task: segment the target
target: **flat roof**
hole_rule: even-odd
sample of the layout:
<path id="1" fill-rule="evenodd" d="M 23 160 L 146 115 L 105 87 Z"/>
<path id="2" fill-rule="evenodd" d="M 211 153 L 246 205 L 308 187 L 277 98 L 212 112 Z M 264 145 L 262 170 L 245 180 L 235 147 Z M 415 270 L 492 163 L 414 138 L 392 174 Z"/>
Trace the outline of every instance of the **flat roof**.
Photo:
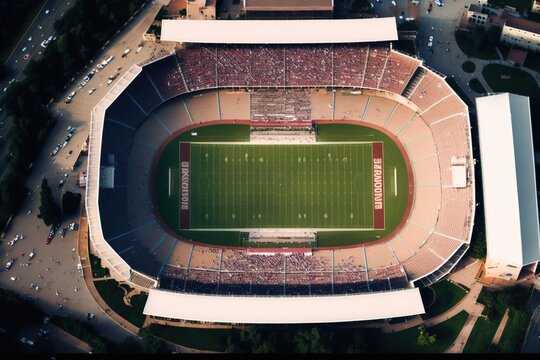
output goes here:
<path id="1" fill-rule="evenodd" d="M 506 21 L 505 26 L 507 26 L 526 31 L 538 34 L 540 34 L 540 23 L 527 19 L 514 17 L 513 16 L 509 16 Z"/>
<path id="2" fill-rule="evenodd" d="M 535 173 L 530 107 L 528 97 L 506 93 L 476 98 L 481 158 L 487 251 L 487 256 L 514 266 L 523 266 L 540 260 L 540 237 L 538 207 Z"/>
<path id="3" fill-rule="evenodd" d="M 202 20 L 162 20 L 161 40 L 188 43 L 237 44 L 303 44 L 326 43 L 347 43 L 393 41 L 398 39 L 395 17 L 382 18 L 331 20 L 218 20 L 214 21 Z"/>
<path id="4" fill-rule="evenodd" d="M 296 297 L 292 296 L 271 297 L 267 296 L 228 296 L 193 294 L 180 293 L 158 289 L 151 289 L 143 313 L 149 315 L 175 319 L 198 321 L 226 323 L 255 323 L 264 324 L 344 322 L 390 318 L 421 314 L 425 312 L 418 287 L 404 290 L 353 295 Z"/>
<path id="5" fill-rule="evenodd" d="M 296 11 L 333 10 L 333 0 L 274 0 L 270 1 L 266 0 L 244 0 L 244 8 L 248 11 Z"/>

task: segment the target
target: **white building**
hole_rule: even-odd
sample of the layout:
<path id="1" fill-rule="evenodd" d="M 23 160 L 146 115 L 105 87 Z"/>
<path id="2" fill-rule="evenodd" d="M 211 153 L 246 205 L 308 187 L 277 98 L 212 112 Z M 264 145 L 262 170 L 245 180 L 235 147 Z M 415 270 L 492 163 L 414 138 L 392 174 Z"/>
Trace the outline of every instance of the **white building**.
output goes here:
<path id="1" fill-rule="evenodd" d="M 480 146 L 484 203 L 487 250 L 486 271 L 485 276 L 515 281 L 520 275 L 521 270 L 527 266 L 529 270 L 534 271 L 540 258 L 540 241 L 539 218 L 535 174 L 530 107 L 528 97 L 504 93 L 502 94 L 476 98 Z"/>
<path id="2" fill-rule="evenodd" d="M 501 36 L 500 41 L 511 45 L 515 45 L 536 52 L 540 51 L 540 23 L 535 22 L 527 19 L 509 16 L 504 25 Z"/>
<path id="3" fill-rule="evenodd" d="M 483 26 L 485 26 L 486 23 L 488 18 L 488 14 L 486 13 L 482 13 L 482 6 L 480 5 L 474 4 L 470 4 L 468 9 L 467 12 L 467 20 L 469 24 L 473 24 Z"/>

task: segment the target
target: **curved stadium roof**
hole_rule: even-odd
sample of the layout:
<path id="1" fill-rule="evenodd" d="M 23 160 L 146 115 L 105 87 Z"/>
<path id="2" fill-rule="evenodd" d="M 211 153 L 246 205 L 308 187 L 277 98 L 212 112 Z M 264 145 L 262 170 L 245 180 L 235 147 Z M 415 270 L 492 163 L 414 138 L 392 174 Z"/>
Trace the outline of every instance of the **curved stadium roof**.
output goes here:
<path id="1" fill-rule="evenodd" d="M 198 20 L 162 20 L 161 40 L 185 43 L 238 44 L 300 44 L 378 42 L 383 41 L 393 41 L 398 39 L 395 17 L 386 18 L 329 20 L 247 20 L 243 21 L 225 20 L 216 21 Z"/>

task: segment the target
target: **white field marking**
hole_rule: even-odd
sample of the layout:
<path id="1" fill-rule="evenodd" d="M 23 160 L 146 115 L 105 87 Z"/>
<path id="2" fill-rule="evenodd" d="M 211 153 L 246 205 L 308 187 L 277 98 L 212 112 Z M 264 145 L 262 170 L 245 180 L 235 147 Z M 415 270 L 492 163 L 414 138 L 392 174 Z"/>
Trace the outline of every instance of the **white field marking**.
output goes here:
<path id="1" fill-rule="evenodd" d="M 396 198 L 398 194 L 397 187 L 397 169 L 398 168 L 394 167 L 394 190 Z"/>
<path id="2" fill-rule="evenodd" d="M 170 199 L 171 193 L 171 168 L 169 168 L 168 171 L 168 195 Z"/>

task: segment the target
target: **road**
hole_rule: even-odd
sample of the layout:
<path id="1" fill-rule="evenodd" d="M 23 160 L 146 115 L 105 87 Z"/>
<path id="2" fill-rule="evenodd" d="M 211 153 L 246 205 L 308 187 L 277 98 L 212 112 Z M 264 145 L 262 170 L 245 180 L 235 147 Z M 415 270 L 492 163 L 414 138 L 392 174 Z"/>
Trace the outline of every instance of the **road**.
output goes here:
<path id="1" fill-rule="evenodd" d="M 0 81 L 0 96 L 2 96 L 7 89 L 13 82 L 21 80 L 24 68 L 30 59 L 39 59 L 45 49 L 41 45 L 42 41 L 54 34 L 53 23 L 64 15 L 65 11 L 72 5 L 72 1 L 52 0 L 47 0 L 24 33 L 4 64 L 6 66 L 7 78 Z M 4 159 L 8 142 L 6 138 L 9 128 L 10 120 L 5 111 L 0 111 L 0 159 Z M 0 175 L 5 167 L 3 160 L 0 160 Z M 48 14 L 45 13 L 48 9 Z"/>
<path id="2" fill-rule="evenodd" d="M 0 286 L 25 296 L 49 314 L 68 315 L 78 320 L 92 324 L 111 341 L 120 342 L 133 334 L 115 322 L 98 305 L 87 288 L 77 267 L 80 261 L 77 255 L 77 231 L 68 231 L 64 239 L 57 234 L 48 246 L 45 242 L 49 228 L 37 216 L 40 200 L 40 185 L 43 178 L 47 178 L 58 204 L 64 191 L 80 192 L 84 197 L 84 190 L 77 187 L 77 170 L 86 170 L 86 157 L 82 156 L 82 162 L 79 168 L 72 172 L 71 167 L 81 150 L 82 145 L 88 137 L 91 110 L 110 88 L 107 84 L 108 77 L 118 71 L 121 75 L 133 65 L 149 58 L 161 49 L 166 48 L 169 52 L 173 50 L 175 44 L 146 44 L 138 54 L 135 50 L 142 39 L 143 33 L 147 30 L 161 6 L 167 0 L 160 0 L 146 6 L 122 31 L 113 37 L 110 43 L 88 65 L 86 70 L 61 93 L 56 97 L 61 102 L 51 104 L 50 109 L 58 123 L 50 132 L 41 155 L 36 159 L 26 184 L 30 192 L 6 232 L 6 236 L 1 245 L 0 260 L 3 271 L 0 271 Z M 66 105 L 63 101 L 69 92 L 77 90 L 77 86 L 89 70 L 109 55 L 114 55 L 115 59 L 103 70 L 97 73 L 90 81 L 74 98 L 72 103 Z M 54 157 L 48 156 L 52 149 L 66 138 L 66 129 L 68 125 L 76 125 L 77 129 L 67 146 Z M 77 216 L 65 218 L 61 227 L 65 227 L 72 222 L 80 222 Z M 11 246 L 7 244 L 17 234 L 23 234 L 24 238 Z M 3 266 L 11 258 L 17 259 L 11 269 L 6 271 Z M 127 57 L 121 58 L 122 53 L 128 46 L 133 50 Z M 62 188 L 56 188 L 60 179 L 68 179 Z M 95 313 L 95 319 L 87 320 L 87 313 Z M 29 261 L 29 253 L 34 249 L 36 256 Z M 87 94 L 90 86 L 98 89 L 92 94 Z M 31 282 L 39 286 L 39 292 L 30 287 Z M 18 280 L 12 281 L 11 276 Z"/>

